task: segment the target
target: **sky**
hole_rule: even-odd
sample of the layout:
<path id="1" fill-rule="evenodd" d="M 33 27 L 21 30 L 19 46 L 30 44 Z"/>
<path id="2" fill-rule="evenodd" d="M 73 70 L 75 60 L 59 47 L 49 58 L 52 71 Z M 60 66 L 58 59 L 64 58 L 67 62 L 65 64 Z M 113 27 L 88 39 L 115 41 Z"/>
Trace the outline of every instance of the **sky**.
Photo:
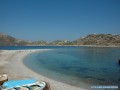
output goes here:
<path id="1" fill-rule="evenodd" d="M 64 40 L 71 40 L 69 41 L 75 40 L 79 38 L 88 34 L 94 34 L 92 33 L 101 34 L 120 34 L 120 0 L 0 0 L 0 32 L 6 34 L 10 35 L 17 38 L 31 41 L 46 40 L 44 41 Z"/>

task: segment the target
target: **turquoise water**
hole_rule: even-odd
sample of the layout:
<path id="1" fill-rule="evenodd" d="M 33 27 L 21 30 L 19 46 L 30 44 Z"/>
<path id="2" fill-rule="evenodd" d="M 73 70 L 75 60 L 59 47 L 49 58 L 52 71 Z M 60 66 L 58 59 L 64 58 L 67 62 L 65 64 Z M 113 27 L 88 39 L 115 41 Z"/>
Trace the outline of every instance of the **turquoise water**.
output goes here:
<path id="1" fill-rule="evenodd" d="M 96 48 L 90 47 L 71 47 L 67 48 L 63 47 L 65 48 L 55 48 L 48 51 L 34 53 L 27 56 L 24 61 L 24 64 L 28 67 L 36 72 L 48 77 L 65 83 L 76 86 L 84 88 L 87 88 L 92 85 L 120 85 L 120 66 L 118 65 L 118 61 L 120 58 L 120 48 L 102 48 L 94 47 Z"/>

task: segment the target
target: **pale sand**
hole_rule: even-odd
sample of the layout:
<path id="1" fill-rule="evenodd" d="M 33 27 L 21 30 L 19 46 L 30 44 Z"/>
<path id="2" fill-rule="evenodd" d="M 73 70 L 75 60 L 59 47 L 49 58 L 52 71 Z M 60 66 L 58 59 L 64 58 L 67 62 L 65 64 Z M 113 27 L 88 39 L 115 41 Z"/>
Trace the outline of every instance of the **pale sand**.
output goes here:
<path id="1" fill-rule="evenodd" d="M 24 65 L 22 60 L 26 57 L 25 56 L 31 53 L 39 51 L 42 52 L 46 50 L 49 50 L 47 49 L 42 49 L 38 50 L 4 50 L 0 51 L 0 73 L 4 73 L 8 74 L 8 78 L 11 79 L 22 79 L 31 77 L 35 77 L 37 80 L 41 81 L 41 80 L 49 82 L 51 87 L 51 90 L 86 90 L 78 87 L 73 86 L 60 82 L 56 81 L 52 79 L 48 78 L 36 73 L 28 68 Z"/>

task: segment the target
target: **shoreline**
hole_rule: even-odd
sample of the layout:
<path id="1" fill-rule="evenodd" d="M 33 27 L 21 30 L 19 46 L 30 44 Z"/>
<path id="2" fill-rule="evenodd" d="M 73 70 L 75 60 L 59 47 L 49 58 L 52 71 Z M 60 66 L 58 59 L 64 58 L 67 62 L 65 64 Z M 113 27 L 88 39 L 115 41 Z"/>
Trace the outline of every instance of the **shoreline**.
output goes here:
<path id="1" fill-rule="evenodd" d="M 0 67 L 0 73 L 4 73 L 8 74 L 8 79 L 22 79 L 27 78 L 34 77 L 39 81 L 46 81 L 50 83 L 51 89 L 52 90 L 86 90 L 78 87 L 77 87 L 69 85 L 65 83 L 60 82 L 49 78 L 41 75 L 33 71 L 26 66 L 24 65 L 23 61 L 26 56 L 32 53 L 37 52 L 42 52 L 50 49 L 28 49 L 26 50 L 2 50 L 2 52 L 0 52 L 0 62 L 1 60 Z"/>
<path id="2" fill-rule="evenodd" d="M 114 48 L 120 48 L 120 46 L 110 45 L 112 46 L 106 46 L 94 45 L 24 45 L 29 47 L 34 46 L 39 46 L 37 47 L 41 46 L 42 48 L 42 46 L 49 47 L 55 47 L 53 46 L 60 47 L 99 47 L 103 48 L 101 47 L 105 48 L 103 47 Z M 1 47 L 8 47 L 6 46 L 0 46 Z M 14 47 L 18 47 L 20 46 L 13 46 Z M 25 46 L 21 46 L 20 47 L 24 47 Z M 9 47 L 13 47 L 11 46 L 9 46 Z M 33 50 L 33 49 L 32 48 L 32 50 Z"/>

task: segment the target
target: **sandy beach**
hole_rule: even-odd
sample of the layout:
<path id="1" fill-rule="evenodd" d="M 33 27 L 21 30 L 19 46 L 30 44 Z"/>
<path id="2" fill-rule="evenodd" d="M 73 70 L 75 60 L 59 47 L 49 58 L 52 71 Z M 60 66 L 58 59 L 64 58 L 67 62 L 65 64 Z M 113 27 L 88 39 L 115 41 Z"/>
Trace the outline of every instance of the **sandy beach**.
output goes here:
<path id="1" fill-rule="evenodd" d="M 51 89 L 52 90 L 86 90 L 78 87 L 73 86 L 60 82 L 56 81 L 52 79 L 48 78 L 36 73 L 28 68 L 23 64 L 23 60 L 25 57 L 26 56 L 31 53 L 37 52 L 40 51 L 38 52 L 42 52 L 48 49 L 40 49 L 38 50 L 4 50 L 0 51 L 0 74 L 3 74 L 4 73 L 8 75 L 8 79 L 10 80 L 11 79 L 22 79 L 31 77 L 35 77 L 38 81 L 46 81 L 50 83 Z"/>

